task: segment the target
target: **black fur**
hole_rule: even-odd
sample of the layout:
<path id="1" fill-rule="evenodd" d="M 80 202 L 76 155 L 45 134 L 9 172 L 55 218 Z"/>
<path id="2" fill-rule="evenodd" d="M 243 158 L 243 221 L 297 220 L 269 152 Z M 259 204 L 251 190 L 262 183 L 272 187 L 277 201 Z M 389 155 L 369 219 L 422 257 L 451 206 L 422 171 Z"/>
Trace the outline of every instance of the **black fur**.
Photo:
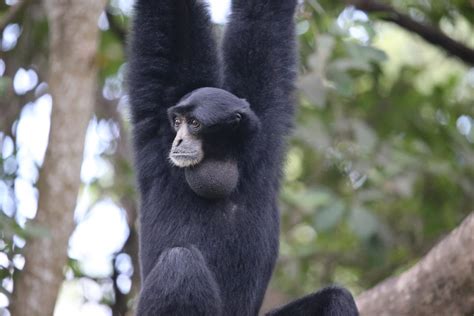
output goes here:
<path id="1" fill-rule="evenodd" d="M 245 100 L 239 98 L 224 90 L 216 88 L 202 88 L 192 92 L 181 100 L 179 104 L 169 109 L 168 114 L 171 124 L 174 125 L 174 118 L 179 115 L 198 120 L 200 126 L 198 130 L 190 131 L 202 140 L 204 152 L 204 160 L 196 166 L 184 169 L 187 182 L 193 191 L 199 196 L 210 199 L 221 199 L 228 198 L 235 190 L 239 182 L 238 160 L 241 152 L 251 150 L 250 145 L 260 129 L 260 121 Z"/>
<path id="2" fill-rule="evenodd" d="M 168 116 L 173 126 L 173 119 L 176 114 L 188 114 L 195 118 L 203 125 L 202 134 L 219 133 L 223 130 L 225 131 L 231 129 L 237 113 L 241 119 L 238 123 L 241 132 L 247 134 L 254 134 L 260 129 L 260 122 L 258 118 L 255 114 L 246 100 L 238 98 L 232 94 L 224 90 L 216 88 L 202 88 L 194 91 L 186 96 L 175 106 L 168 110 Z"/>
<path id="3" fill-rule="evenodd" d="M 138 315 L 257 315 L 278 254 L 279 217 L 277 200 L 285 140 L 292 123 L 294 108 L 292 97 L 296 75 L 295 41 L 293 16 L 297 0 L 234 0 L 232 6 L 233 13 L 224 39 L 222 64 L 218 56 L 207 12 L 200 0 L 137 0 L 129 64 L 129 82 L 131 109 L 134 128 L 135 159 L 141 199 L 140 230 L 140 251 L 143 286 L 138 307 Z M 236 97 L 244 108 L 248 107 L 254 133 L 241 135 L 242 144 L 230 151 L 238 166 L 238 185 L 227 198 L 211 200 L 196 195 L 186 182 L 185 171 L 173 166 L 167 159 L 175 133 L 168 121 L 168 109 L 200 94 L 198 89 L 205 87 L 223 88 L 232 93 L 223 99 Z M 225 108 L 214 102 L 213 112 L 201 112 L 202 118 L 220 124 L 225 116 Z M 335 312 L 330 296 L 322 315 L 343 315 Z M 307 316 L 314 305 L 309 302 Z"/>
<path id="4" fill-rule="evenodd" d="M 235 161 L 231 160 L 222 160 L 206 159 L 198 165 L 194 167 L 185 169 L 185 174 L 186 180 L 191 189 L 198 195 L 204 198 L 211 199 L 223 199 L 228 197 L 233 193 L 237 186 L 239 180 L 238 167 Z"/>
<path id="5" fill-rule="evenodd" d="M 265 315 L 268 316 L 317 316 L 321 315 L 328 316 L 358 316 L 358 311 L 354 300 L 350 292 L 343 288 L 332 286 L 323 289 L 316 293 L 303 297 Z"/>

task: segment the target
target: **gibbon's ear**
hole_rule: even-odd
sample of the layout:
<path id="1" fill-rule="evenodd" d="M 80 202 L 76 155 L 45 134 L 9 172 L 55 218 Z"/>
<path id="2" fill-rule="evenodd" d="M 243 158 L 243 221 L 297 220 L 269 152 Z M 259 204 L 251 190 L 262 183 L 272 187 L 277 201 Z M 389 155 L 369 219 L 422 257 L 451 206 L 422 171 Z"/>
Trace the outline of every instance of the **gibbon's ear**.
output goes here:
<path id="1" fill-rule="evenodd" d="M 242 117 L 239 128 L 241 131 L 247 134 L 252 134 L 256 133 L 260 130 L 261 126 L 261 124 L 260 120 L 251 108 L 249 103 L 245 99 L 241 99 L 247 106 L 241 111 L 239 111 Z"/>

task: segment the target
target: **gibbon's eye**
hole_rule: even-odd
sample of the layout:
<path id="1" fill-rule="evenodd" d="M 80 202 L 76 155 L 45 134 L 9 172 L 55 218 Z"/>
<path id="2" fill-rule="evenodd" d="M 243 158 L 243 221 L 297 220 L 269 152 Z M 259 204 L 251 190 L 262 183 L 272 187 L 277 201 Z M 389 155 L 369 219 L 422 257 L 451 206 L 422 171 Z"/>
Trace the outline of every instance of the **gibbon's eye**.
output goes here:
<path id="1" fill-rule="evenodd" d="M 181 120 L 177 117 L 175 118 L 174 119 L 174 126 L 177 130 L 181 124 Z"/>
<path id="2" fill-rule="evenodd" d="M 197 120 L 195 119 L 191 119 L 190 122 L 190 126 L 194 129 L 196 130 L 200 128 L 201 127 L 201 123 Z"/>
<path id="3" fill-rule="evenodd" d="M 241 121 L 242 117 L 243 116 L 239 113 L 237 113 L 236 115 L 236 119 L 239 123 Z"/>

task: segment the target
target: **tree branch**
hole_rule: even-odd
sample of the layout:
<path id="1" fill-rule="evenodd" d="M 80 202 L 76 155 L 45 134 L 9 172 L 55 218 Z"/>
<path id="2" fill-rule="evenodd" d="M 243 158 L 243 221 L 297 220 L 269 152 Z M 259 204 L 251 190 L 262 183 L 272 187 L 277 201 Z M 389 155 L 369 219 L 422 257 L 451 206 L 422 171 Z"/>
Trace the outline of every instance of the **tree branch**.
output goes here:
<path id="1" fill-rule="evenodd" d="M 443 49 L 449 54 L 458 58 L 470 65 L 474 65 L 474 49 L 471 48 L 460 42 L 453 39 L 445 34 L 437 28 L 432 26 L 415 21 L 409 15 L 398 12 L 395 8 L 390 5 L 371 0 L 348 0 L 348 3 L 354 6 L 358 9 L 370 13 L 381 13 L 385 15 L 381 18 L 386 21 L 392 22 L 409 31 L 417 34 L 428 42 Z"/>
<path id="2" fill-rule="evenodd" d="M 111 119 L 119 125 L 119 137 L 115 154 L 110 158 L 114 168 L 114 184 L 111 188 L 109 194 L 116 195 L 120 197 L 118 201 L 126 212 L 128 226 L 130 230 L 129 235 L 120 253 L 126 253 L 131 257 L 133 269 L 132 282 L 132 286 L 128 294 L 121 293 L 114 281 L 115 302 L 112 308 L 112 315 L 129 316 L 135 315 L 135 302 L 140 289 L 140 266 L 138 257 L 139 243 L 137 222 L 138 216 L 138 206 L 136 200 L 135 182 L 131 166 L 132 162 L 132 146 L 126 129 L 126 125 L 124 119 L 118 109 L 116 101 L 109 101 L 105 99 L 98 93 L 95 113 L 100 117 Z M 117 277 L 115 269 L 113 279 Z"/>
<path id="3" fill-rule="evenodd" d="M 6 26 L 16 20 L 26 7 L 29 4 L 30 0 L 23 0 L 12 6 L 9 9 L 2 17 L 0 20 L 0 34 L 2 34 Z"/>
<path id="4" fill-rule="evenodd" d="M 399 276 L 388 279 L 370 290 L 363 293 L 356 299 L 361 315 L 372 316 L 413 315 L 411 316 L 446 315 L 458 316 L 467 315 L 473 315 L 474 309 L 474 211 L 459 227 L 452 232 L 436 246 L 416 265 Z"/>
<path id="5" fill-rule="evenodd" d="M 115 34 L 117 38 L 121 41 L 121 43 L 125 44 L 127 33 L 125 29 L 120 25 L 119 25 L 115 19 L 115 16 L 109 11 L 108 7 L 105 11 L 107 19 L 109 23 L 110 31 L 114 34 Z"/>

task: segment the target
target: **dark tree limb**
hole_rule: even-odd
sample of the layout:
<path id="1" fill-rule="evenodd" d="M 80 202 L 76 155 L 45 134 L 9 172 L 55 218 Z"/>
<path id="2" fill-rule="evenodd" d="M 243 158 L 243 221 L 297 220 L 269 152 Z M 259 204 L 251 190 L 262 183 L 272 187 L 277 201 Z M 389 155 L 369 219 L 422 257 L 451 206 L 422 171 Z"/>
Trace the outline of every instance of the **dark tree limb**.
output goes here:
<path id="1" fill-rule="evenodd" d="M 132 277 L 132 286 L 128 294 L 121 293 L 115 282 L 114 289 L 116 295 L 115 299 L 116 299 L 114 306 L 112 308 L 113 315 L 124 316 L 130 316 L 135 314 L 136 302 L 140 287 L 140 276 L 138 256 L 139 247 L 138 240 L 138 231 L 136 223 L 138 214 L 137 206 L 135 200 L 130 197 L 121 199 L 122 206 L 125 208 L 127 215 L 127 220 L 129 224 L 130 234 L 122 250 L 125 253 L 131 257 L 133 269 L 134 269 Z"/>
<path id="2" fill-rule="evenodd" d="M 135 314 L 135 304 L 140 288 L 140 266 L 138 256 L 139 246 L 138 227 L 138 206 L 136 201 L 135 182 L 132 170 L 132 148 L 126 127 L 126 124 L 118 108 L 117 102 L 104 99 L 100 93 L 98 93 L 95 113 L 99 118 L 110 119 L 118 124 L 120 137 L 117 140 L 117 148 L 115 154 L 110 158 L 114 168 L 114 185 L 110 190 L 109 194 L 116 195 L 119 197 L 117 202 L 123 207 L 126 212 L 129 230 L 129 235 L 122 249 L 119 253 L 126 253 L 131 257 L 133 269 L 132 282 L 132 286 L 129 293 L 125 294 L 121 292 L 116 283 L 118 274 L 115 268 L 113 277 L 114 283 L 115 302 L 112 306 L 112 316 L 130 316 Z"/>
<path id="3" fill-rule="evenodd" d="M 458 58 L 468 64 L 474 65 L 474 50 L 464 44 L 449 37 L 436 27 L 421 23 L 414 20 L 408 15 L 397 11 L 395 8 L 390 5 L 372 0 L 347 0 L 348 4 L 355 6 L 358 9 L 370 13 L 379 13 L 383 14 L 382 19 L 386 21 L 392 22 L 409 31 L 417 34 L 428 42 L 443 49 L 449 54 Z"/>
<path id="4" fill-rule="evenodd" d="M 362 316 L 397 316 L 404 315 L 419 316 L 444 315 L 457 316 L 474 315 L 474 211 L 463 223 L 446 237 L 436 246 L 418 263 L 410 269 L 399 276 L 388 279 L 372 289 L 361 294 L 356 300 Z"/>
<path id="5" fill-rule="evenodd" d="M 5 72 L 3 76 L 3 80 L 8 80 L 5 89 L 4 93 L 0 98 L 0 107 L 1 111 L 0 118 L 0 131 L 15 141 L 15 135 L 12 128 L 18 119 L 23 108 L 26 103 L 33 101 L 41 96 L 31 91 L 24 95 L 16 95 L 14 89 L 12 80 L 19 68 L 27 65 L 35 70 L 39 78 L 39 82 L 44 82 L 47 71 L 47 54 L 43 52 L 47 46 L 45 36 L 37 32 L 33 32 L 38 20 L 43 18 L 44 14 L 42 6 L 35 1 L 30 1 L 28 6 L 25 6 L 22 10 L 21 17 L 18 16 L 9 22 L 17 21 L 21 21 L 22 27 L 22 34 L 14 50 L 7 52 L 0 52 L 0 58 L 5 62 Z M 34 17 L 30 12 L 35 12 Z"/>
<path id="6" fill-rule="evenodd" d="M 23 0 L 12 6 L 9 9 L 2 17 L 0 20 L 0 34 L 2 34 L 6 26 L 11 23 L 15 21 L 21 14 L 28 4 L 29 4 L 30 0 Z"/>
<path id="7" fill-rule="evenodd" d="M 121 43 L 125 44 L 127 33 L 125 29 L 115 20 L 115 16 L 111 13 L 109 8 L 108 7 L 105 11 L 107 19 L 109 23 L 110 31 L 119 39 Z"/>

